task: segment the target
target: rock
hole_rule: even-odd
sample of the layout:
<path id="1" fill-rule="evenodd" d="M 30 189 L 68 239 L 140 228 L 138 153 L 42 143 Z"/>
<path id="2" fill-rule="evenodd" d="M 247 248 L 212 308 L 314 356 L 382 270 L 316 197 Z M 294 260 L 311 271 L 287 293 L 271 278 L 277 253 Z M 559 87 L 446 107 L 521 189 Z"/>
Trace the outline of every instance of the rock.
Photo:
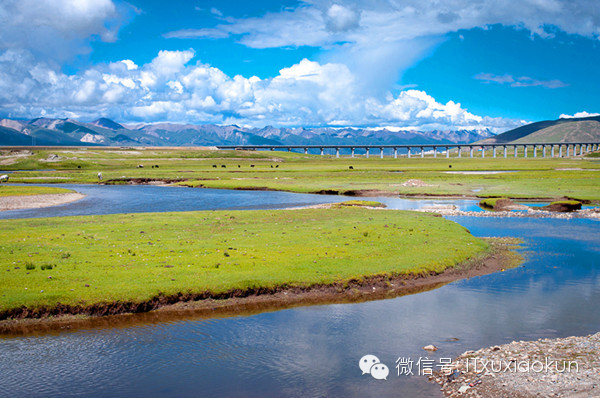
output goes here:
<path id="1" fill-rule="evenodd" d="M 437 351 L 438 349 L 437 347 L 431 344 L 429 345 L 427 345 L 421 348 L 425 349 L 423 350 L 432 351 Z"/>
<path id="2" fill-rule="evenodd" d="M 466 393 L 471 387 L 467 386 L 469 385 L 464 385 L 459 388 L 458 392 L 462 394 Z"/>

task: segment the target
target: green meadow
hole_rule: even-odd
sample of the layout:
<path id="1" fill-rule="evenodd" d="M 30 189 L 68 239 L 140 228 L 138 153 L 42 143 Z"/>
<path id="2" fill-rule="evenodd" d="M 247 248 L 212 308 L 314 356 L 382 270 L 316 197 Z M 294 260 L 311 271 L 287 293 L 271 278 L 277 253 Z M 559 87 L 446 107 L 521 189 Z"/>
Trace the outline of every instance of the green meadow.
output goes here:
<path id="1" fill-rule="evenodd" d="M 52 194 L 58 194 L 74 192 L 74 191 L 67 189 L 56 187 L 48 187 L 26 186 L 15 186 L 2 184 L 0 187 L 0 197 L 13 196 L 27 196 L 31 195 Z"/>
<path id="2" fill-rule="evenodd" d="M 215 211 L 127 214 L 0 221 L 0 312 L 25 306 L 29 308 L 52 307 L 60 303 L 79 306 L 120 301 L 143 302 L 157 296 L 180 293 L 209 292 L 216 293 L 265 287 L 308 286 L 359 279 L 365 276 L 439 272 L 475 256 L 485 254 L 489 247 L 486 242 L 473 236 L 463 227 L 451 221 L 425 213 L 366 209 L 355 205 L 335 208 L 267 211 Z"/>
<path id="3" fill-rule="evenodd" d="M 370 158 L 343 156 L 337 160 L 334 156 L 305 155 L 297 153 L 262 151 L 219 151 L 183 149 L 113 149 L 89 148 L 66 150 L 36 150 L 32 156 L 15 159 L 15 163 L 2 168 L 9 170 L 52 169 L 56 171 L 24 171 L 11 174 L 11 182 L 47 182 L 98 183 L 97 172 L 102 171 L 104 183 L 120 184 L 127 183 L 129 179 L 164 179 L 184 186 L 233 189 L 262 189 L 309 193 L 314 192 L 327 192 L 353 195 L 364 191 L 381 192 L 387 195 L 442 195 L 480 197 L 508 197 L 526 199 L 545 199 L 556 200 L 567 198 L 596 202 L 600 201 L 600 160 L 592 155 L 581 158 L 542 158 L 538 149 L 538 157 L 524 157 L 492 158 L 491 152 L 484 158 L 457 157 L 453 152 L 450 158 L 432 156 L 394 159 L 390 157 L 382 159 L 372 154 Z M 58 155 L 60 160 L 53 162 L 46 161 L 51 153 Z M 417 180 L 418 184 L 409 184 L 408 180 Z"/>

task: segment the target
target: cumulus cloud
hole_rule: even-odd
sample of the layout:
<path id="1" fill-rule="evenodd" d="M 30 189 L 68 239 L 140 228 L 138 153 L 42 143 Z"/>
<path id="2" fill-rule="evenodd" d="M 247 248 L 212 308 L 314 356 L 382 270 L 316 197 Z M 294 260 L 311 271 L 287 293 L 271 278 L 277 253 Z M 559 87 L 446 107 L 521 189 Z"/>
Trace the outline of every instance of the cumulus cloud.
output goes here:
<path id="1" fill-rule="evenodd" d="M 195 55 L 192 50 L 178 51 L 161 51 L 149 64 L 137 65 L 127 60 L 94 66 L 76 75 L 67 75 L 39 62 L 26 51 L 9 50 L 0 54 L 0 114 L 16 117 L 36 117 L 44 114 L 50 117 L 73 117 L 92 119 L 104 114 L 122 122 L 143 122 L 163 121 L 197 123 L 241 124 L 259 126 L 270 124 L 281 126 L 397 126 L 405 128 L 438 129 L 461 128 L 488 128 L 502 130 L 516 126 L 519 122 L 498 118 L 494 119 L 474 115 L 455 102 L 440 103 L 423 91 L 411 89 L 382 99 L 364 94 L 357 82 L 357 78 L 346 65 L 338 63 L 319 63 L 305 59 L 295 65 L 281 69 L 277 76 L 267 79 L 255 77 L 229 76 L 219 69 L 203 63 L 192 61 Z"/>
<path id="2" fill-rule="evenodd" d="M 0 4 L 0 50 L 19 50 L 26 49 L 36 58 L 52 61 L 59 64 L 75 55 L 89 51 L 89 40 L 98 40 L 110 42 L 115 40 L 120 24 L 129 17 L 129 12 L 134 9 L 126 6 L 118 7 L 111 0 L 3 0 Z"/>
<path id="3" fill-rule="evenodd" d="M 262 48 L 312 46 L 321 48 L 324 53 L 320 59 L 338 63 L 343 60 L 362 81 L 368 82 L 365 86 L 372 87 L 382 95 L 389 89 L 389 82 L 396 82 L 403 72 L 424 56 L 451 32 L 496 24 L 526 29 L 542 37 L 551 37 L 553 31 L 557 28 L 565 32 L 595 38 L 600 37 L 600 9 L 594 1 L 584 0 L 522 0 L 516 7 L 513 0 L 450 0 L 442 2 L 438 0 L 373 0 L 368 2 L 356 0 L 303 0 L 296 8 L 287 8 L 258 17 L 238 19 L 229 17 L 215 27 L 198 29 L 194 27 L 165 34 L 169 38 L 211 38 L 215 39 L 233 37 L 240 43 L 252 48 Z M 513 82 L 516 87 L 541 86 L 552 88 L 561 87 L 565 84 L 559 81 L 517 81 Z M 380 81 L 387 83 L 374 87 L 371 83 Z"/>
<path id="4" fill-rule="evenodd" d="M 252 47 L 288 46 L 301 45 L 307 40 L 294 34 L 298 25 L 309 23 L 305 27 L 315 45 L 325 45 L 333 43 L 341 39 L 348 42 L 359 42 L 366 39 L 372 43 L 374 37 L 390 40 L 405 39 L 444 34 L 448 32 L 495 24 L 523 27 L 542 36 L 550 35 L 548 28 L 550 24 L 566 32 L 597 38 L 600 34 L 600 11 L 594 2 L 586 0 L 522 0 L 516 8 L 512 0 L 452 0 L 441 3 L 437 0 L 398 0 L 380 1 L 338 0 L 334 2 L 327 0 L 306 0 L 293 10 L 288 8 L 276 13 L 268 13 L 259 18 L 228 19 L 229 23 L 218 25 L 215 30 L 244 36 L 241 41 Z M 347 31 L 346 35 L 342 37 L 335 35 L 341 31 Z M 359 33 L 352 31 L 360 27 Z"/>
<path id="5" fill-rule="evenodd" d="M 507 74 L 501 75 L 496 75 L 489 73 L 481 73 L 474 76 L 474 79 L 483 81 L 485 83 L 490 83 L 507 84 L 513 87 L 534 87 L 539 86 L 552 89 L 566 87 L 569 85 L 557 79 L 549 80 L 539 80 L 526 76 L 516 77 Z"/>
<path id="6" fill-rule="evenodd" d="M 573 115 L 563 114 L 560 115 L 560 119 L 580 118 L 593 117 L 600 116 L 600 113 L 589 113 L 585 111 L 581 111 L 583 112 L 578 112 Z"/>

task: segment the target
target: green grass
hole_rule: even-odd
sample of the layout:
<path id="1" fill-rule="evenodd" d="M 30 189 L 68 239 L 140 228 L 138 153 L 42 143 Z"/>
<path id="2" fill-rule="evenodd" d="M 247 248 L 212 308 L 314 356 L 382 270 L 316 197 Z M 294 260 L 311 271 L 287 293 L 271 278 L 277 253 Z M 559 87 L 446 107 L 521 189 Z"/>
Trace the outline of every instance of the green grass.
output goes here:
<path id="1" fill-rule="evenodd" d="M 216 293 L 262 287 L 301 286 L 345 281 L 370 275 L 439 272 L 487 250 L 488 244 L 454 222 L 423 213 L 345 207 L 337 209 L 310 209 L 279 211 L 218 211 L 130 214 L 0 221 L 0 311 L 22 307 L 34 308 L 59 304 L 85 305 L 118 301 L 142 302 L 158 295 L 208 291 Z"/>
<path id="2" fill-rule="evenodd" d="M 561 201 L 555 201 L 550 203 L 550 205 L 569 205 L 574 206 L 581 205 L 581 202 L 574 200 L 563 200 Z"/>
<path id="3" fill-rule="evenodd" d="M 480 206 L 488 208 L 493 209 L 495 208 L 498 200 L 503 198 L 488 198 L 480 201 L 479 204 Z"/>
<path id="4" fill-rule="evenodd" d="M 73 190 L 56 187 L 48 187 L 26 186 L 22 186 L 0 185 L 0 197 L 7 196 L 27 196 L 31 195 L 52 194 L 56 194 L 69 193 L 74 192 Z"/>
<path id="5" fill-rule="evenodd" d="M 102 170 L 104 182 L 127 178 L 184 179 L 181 185 L 214 188 L 237 189 L 265 189 L 307 193 L 329 191 L 350 194 L 363 190 L 380 191 L 390 195 L 448 195 L 480 197 L 542 198 L 552 200 L 567 198 L 600 202 L 600 164 L 597 158 L 542 158 L 538 149 L 538 158 L 491 158 L 491 153 L 487 153 L 485 158 L 452 157 L 397 159 L 372 157 L 367 159 L 363 156 L 355 158 L 311 155 L 283 152 L 259 151 L 196 151 L 189 149 L 138 149 L 123 151 L 95 148 L 86 150 L 62 151 L 48 151 L 38 150 L 31 156 L 5 167 L 11 170 L 56 168 L 56 171 L 14 172 L 11 176 L 11 182 L 40 182 L 39 176 L 46 182 L 97 183 L 97 172 Z M 409 178 L 424 181 L 424 186 L 402 186 Z M 465 171 L 506 171 L 498 174 L 457 174 Z M 44 161 L 51 152 L 65 159 L 50 163 Z M 135 168 L 142 163 L 144 168 Z"/>
<path id="6" fill-rule="evenodd" d="M 346 201 L 337 203 L 333 205 L 334 208 L 345 207 L 367 207 L 384 208 L 387 206 L 386 205 L 376 201 L 356 200 L 349 200 L 351 201 Z"/>

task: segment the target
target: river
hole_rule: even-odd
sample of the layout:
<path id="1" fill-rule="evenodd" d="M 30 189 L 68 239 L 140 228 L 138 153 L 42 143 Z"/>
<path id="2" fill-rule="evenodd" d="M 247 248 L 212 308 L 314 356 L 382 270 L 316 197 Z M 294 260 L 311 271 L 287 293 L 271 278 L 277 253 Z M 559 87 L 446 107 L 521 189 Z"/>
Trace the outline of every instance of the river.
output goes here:
<path id="1" fill-rule="evenodd" d="M 31 336 L 0 338 L 0 396 L 38 397 L 91 395 L 102 397 L 203 396 L 249 397 L 278 396 L 440 396 L 439 388 L 419 376 L 397 376 L 396 361 L 400 357 L 413 361 L 412 373 L 418 373 L 418 360 L 427 356 L 437 364 L 466 350 L 510 342 L 514 340 L 589 334 L 600 330 L 600 263 L 600 224 L 597 220 L 581 219 L 450 217 L 478 236 L 515 236 L 525 241 L 522 253 L 527 259 L 521 267 L 489 275 L 458 281 L 424 293 L 356 304 L 340 304 L 303 307 L 251 315 L 209 319 L 201 318 L 172 319 L 162 322 L 134 322 L 116 327 L 98 327 Z M 145 186 L 122 187 L 74 186 L 88 197 L 80 202 L 46 209 L 3 212 L 3 218 L 51 216 L 71 214 L 105 214 L 110 212 L 170 211 L 227 208 L 278 208 L 343 200 L 348 198 L 268 192 L 225 191 Z M 387 380 L 377 380 L 367 374 L 362 376 L 357 362 L 365 354 L 375 355 L 391 370 Z M 380 198 L 391 208 L 418 208 L 438 201 L 410 201 L 393 198 Z M 132 203 L 143 203 L 145 195 L 157 202 L 151 207 L 136 208 Z M 456 201 L 461 210 L 474 210 L 475 201 Z M 439 346 L 438 352 L 429 353 L 420 348 L 428 344 Z M 113 202 L 99 207 L 97 200 Z M 116 208 L 114 203 L 123 203 L 123 208 Z"/>

